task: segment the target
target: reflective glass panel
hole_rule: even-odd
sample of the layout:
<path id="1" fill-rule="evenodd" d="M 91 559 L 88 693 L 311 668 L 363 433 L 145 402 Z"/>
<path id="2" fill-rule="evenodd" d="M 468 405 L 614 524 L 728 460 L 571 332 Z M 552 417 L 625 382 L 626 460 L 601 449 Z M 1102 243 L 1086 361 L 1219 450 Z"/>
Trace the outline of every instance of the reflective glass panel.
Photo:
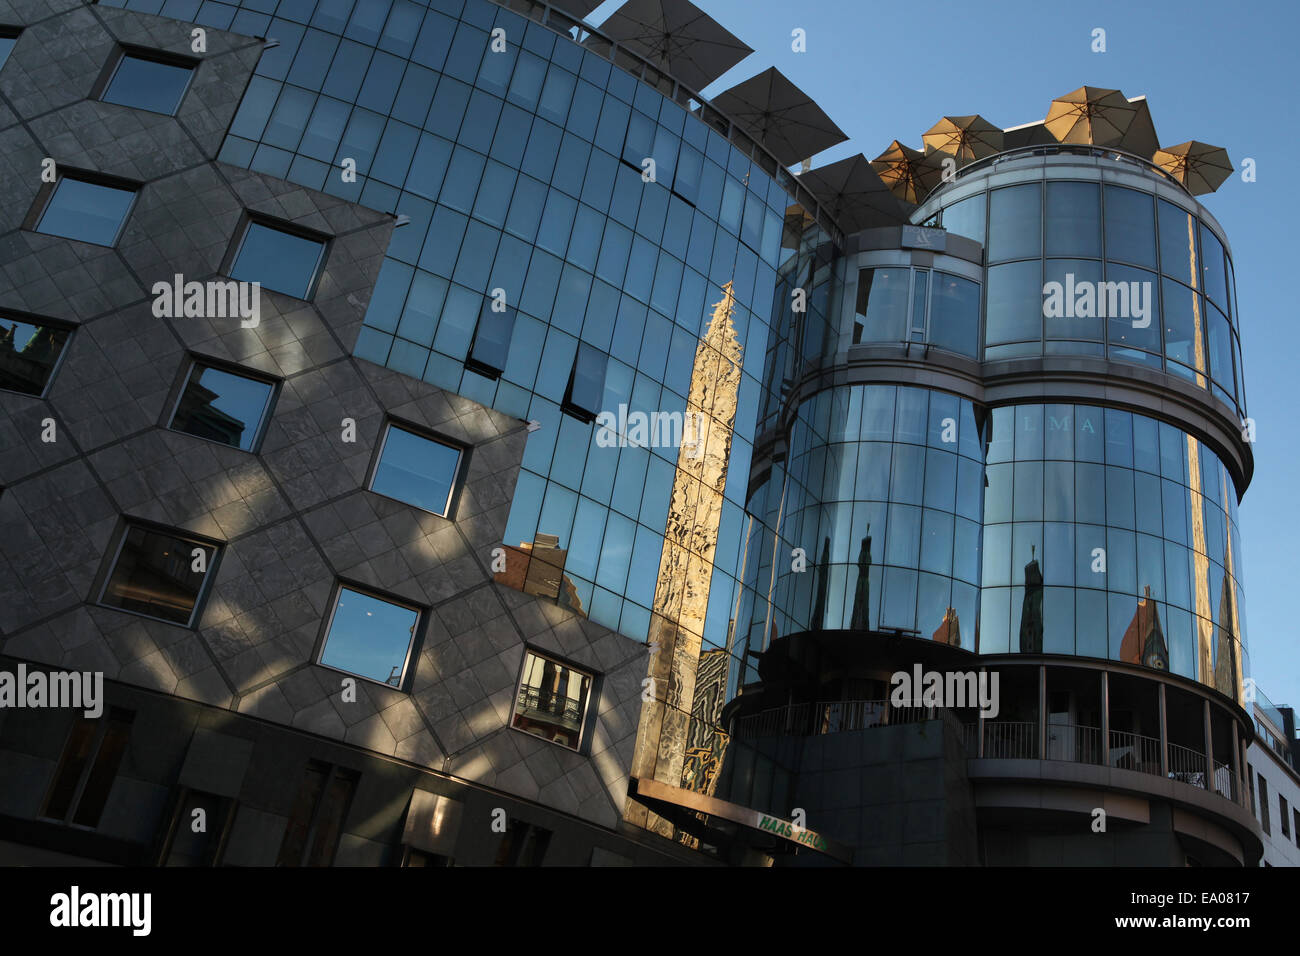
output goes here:
<path id="1" fill-rule="evenodd" d="M 109 84 L 101 97 L 102 101 L 169 115 L 174 114 L 189 83 L 193 68 L 153 60 L 130 54 L 124 54 Z"/>
<path id="2" fill-rule="evenodd" d="M 967 279 L 941 272 L 934 272 L 930 311 L 929 343 L 938 347 L 961 353 L 973 358 L 978 356 L 980 289 L 978 284 Z"/>
<path id="3" fill-rule="evenodd" d="M 113 244 L 121 228 L 123 221 L 135 198 L 135 191 L 64 177 L 59 182 L 36 228 L 37 232 L 108 246 Z"/>
<path id="4" fill-rule="evenodd" d="M 1152 195 L 1123 187 L 1107 185 L 1104 189 L 1106 258 L 1152 268 L 1156 266 L 1155 231 Z"/>
<path id="5" fill-rule="evenodd" d="M 230 271 L 231 277 L 243 281 L 256 281 L 266 288 L 302 299 L 307 299 L 324 251 L 324 243 L 253 222 L 249 226 Z"/>
<path id="6" fill-rule="evenodd" d="M 197 363 L 191 371 L 169 427 L 198 437 L 252 451 L 258 440 L 274 388 L 272 384 Z"/>
<path id="7" fill-rule="evenodd" d="M 100 602 L 105 605 L 185 625 L 190 623 L 207 574 L 217 549 L 163 531 L 131 525 L 127 530 Z"/>
<path id="8" fill-rule="evenodd" d="M 1101 212 L 1098 186 L 1094 183 L 1074 182 L 1049 182 L 1047 186 L 1046 255 L 1094 258 L 1101 257 Z"/>
<path id="9" fill-rule="evenodd" d="M 524 668 L 511 725 L 515 728 L 574 749 L 579 747 L 583 720 L 592 683 L 591 675 L 528 650 L 525 656 Z"/>
<path id="10" fill-rule="evenodd" d="M 320 659 L 320 664 L 396 687 L 401 686 L 409 652 L 420 616 L 418 611 L 347 587 L 340 587 Z"/>
<path id="11" fill-rule="evenodd" d="M 988 261 L 999 261 L 1040 256 L 1042 247 L 1041 233 L 1042 187 L 1038 182 L 993 190 L 990 197 Z"/>
<path id="12" fill-rule="evenodd" d="M 371 491 L 397 499 L 438 515 L 447 515 L 461 457 L 459 449 L 389 424 L 371 486 Z"/>
<path id="13" fill-rule="evenodd" d="M 70 334 L 66 329 L 30 323 L 8 316 L 0 315 L 0 388 L 38 396 L 43 394 Z"/>

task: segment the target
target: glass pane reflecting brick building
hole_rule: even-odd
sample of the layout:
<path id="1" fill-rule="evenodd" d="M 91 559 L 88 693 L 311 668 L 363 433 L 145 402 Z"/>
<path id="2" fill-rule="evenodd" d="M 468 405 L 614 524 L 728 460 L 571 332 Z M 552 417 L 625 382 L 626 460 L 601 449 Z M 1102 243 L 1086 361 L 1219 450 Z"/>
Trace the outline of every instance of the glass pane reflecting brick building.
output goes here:
<path id="1" fill-rule="evenodd" d="M 302 746 L 300 799 L 277 810 L 287 820 L 281 858 L 487 862 L 546 856 L 585 864 L 613 854 L 650 862 L 1034 862 L 1044 845 L 1019 835 L 991 793 L 1038 786 L 1050 760 L 1065 815 L 1096 805 L 1098 791 L 1124 793 L 1156 840 L 1126 842 L 1121 833 L 1100 851 L 1110 862 L 1246 862 L 1259 853 L 1241 755 L 1253 732 L 1241 704 L 1248 669 L 1236 505 L 1251 472 L 1231 249 L 1215 221 L 1160 151 L 1145 101 L 1085 88 L 1099 106 L 1133 113 L 1122 141 L 1066 145 L 1055 105 L 1048 121 L 1006 131 L 968 122 L 935 155 L 953 155 L 955 173 L 944 177 L 896 142 L 874 165 L 861 156 L 793 175 L 798 162 L 845 139 L 737 120 L 791 82 L 774 70 L 705 101 L 697 92 L 733 64 L 675 77 L 626 24 L 630 7 L 597 29 L 581 21 L 591 3 L 486 0 L 118 0 L 98 5 L 114 36 L 103 36 L 101 69 L 130 56 L 155 63 L 194 62 L 172 118 L 199 142 L 212 177 L 145 167 L 79 170 L 63 182 L 112 183 L 133 200 L 105 235 L 80 240 L 121 245 L 150 282 L 260 281 L 260 318 L 186 307 L 151 315 L 166 322 L 165 380 L 151 385 L 167 409 L 99 442 L 78 463 L 114 491 L 98 521 L 144 521 L 221 544 L 184 636 L 168 630 L 149 639 L 211 656 L 213 673 L 127 653 L 114 674 L 123 687 L 163 685 L 183 705 L 240 711 L 347 744 L 350 765 L 337 752 Z M 207 442 L 209 474 L 168 477 L 144 454 L 154 428 L 190 443 L 194 429 L 170 419 L 197 368 L 266 384 L 241 439 Z M 856 781 L 921 772 L 883 753 L 912 753 L 922 735 L 957 783 L 929 780 L 930 824 L 882 827 L 901 803 L 828 800 L 823 769 L 838 760 Z M 66 663 L 41 634 L 78 627 L 109 649 L 122 625 L 102 607 L 89 616 L 71 585 L 17 616 L 0 651 L 50 666 Z M 395 758 L 424 768 L 381 840 L 361 840 L 347 821 L 376 798 L 366 786 L 366 761 Z M 997 675 L 998 702 L 891 699 L 895 674 Z M 95 325 L 49 306 L 22 327 L 57 328 L 66 356 L 36 389 L 59 403 L 59 376 L 90 375 L 76 362 Z M 519 799 L 517 838 L 532 847 L 481 846 L 462 822 L 483 811 L 478 786 Z M 208 216 L 204 248 L 144 255 L 142 238 Z M 297 841 L 327 803 L 338 846 Z M 79 240 L 41 225 L 54 190 L 26 198 L 28 230 Z M 6 64 L 45 41 L 23 22 Z M 211 507 L 163 506 L 169 483 Z M 2 501 L 27 509 L 20 469 Z M 88 544 L 83 577 L 112 570 Z M 421 447 L 394 464 L 394 435 Z M 95 110 L 151 109 L 107 96 Z M 807 809 L 804 830 L 787 831 L 791 806 Z M 158 461 L 196 445 L 149 445 Z M 207 204 L 163 220 L 183 196 Z M 250 800 L 245 780 L 213 799 Z"/>

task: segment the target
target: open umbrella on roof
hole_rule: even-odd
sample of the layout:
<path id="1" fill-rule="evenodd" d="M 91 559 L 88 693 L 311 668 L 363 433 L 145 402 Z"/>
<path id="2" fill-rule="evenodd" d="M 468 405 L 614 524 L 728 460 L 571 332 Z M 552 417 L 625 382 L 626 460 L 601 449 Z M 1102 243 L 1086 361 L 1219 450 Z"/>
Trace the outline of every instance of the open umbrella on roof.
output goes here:
<path id="1" fill-rule="evenodd" d="M 1138 108 L 1116 90 L 1084 86 L 1053 101 L 1044 123 L 1048 131 L 1059 142 L 1118 147 L 1124 135 L 1132 123 Z"/>
<path id="2" fill-rule="evenodd" d="M 789 166 L 847 140 L 846 136 L 817 104 L 775 68 L 771 68 L 713 97 L 712 105 L 729 117 L 746 132 L 764 146 L 784 165 Z"/>
<path id="3" fill-rule="evenodd" d="M 1024 124 L 1003 130 L 1003 150 L 1008 150 L 1031 146 L 1054 144 L 1058 141 L 1048 132 L 1045 123 L 1041 121 Z"/>
<path id="4" fill-rule="evenodd" d="M 1003 131 L 979 115 L 947 117 L 943 118 L 923 135 L 923 142 L 927 152 L 936 151 L 955 157 L 959 166 L 1002 151 L 1004 139 Z"/>
<path id="5" fill-rule="evenodd" d="M 1152 157 L 1152 162 L 1172 175 L 1194 195 L 1199 195 L 1213 192 L 1233 173 L 1234 167 L 1225 149 L 1194 141 L 1156 150 Z"/>
<path id="6" fill-rule="evenodd" d="M 643 56 L 669 75 L 693 90 L 699 90 L 711 83 L 754 51 L 688 0 L 628 0 L 601 25 L 600 30 L 623 46 Z"/>
<path id="7" fill-rule="evenodd" d="M 551 5 L 575 17 L 584 18 L 600 5 L 603 0 L 550 0 Z"/>
<path id="8" fill-rule="evenodd" d="M 918 204 L 941 181 L 943 171 L 937 154 L 927 154 L 906 146 L 895 140 L 886 151 L 872 161 L 871 165 L 881 180 L 895 196 L 909 203 Z"/>
<path id="9" fill-rule="evenodd" d="M 1145 97 L 1138 97 L 1129 101 L 1135 109 L 1134 117 L 1123 137 L 1119 143 L 1118 148 L 1148 159 L 1159 149 L 1158 141 L 1148 104 Z"/>
<path id="10" fill-rule="evenodd" d="M 906 215 L 898 200 L 881 180 L 866 157 L 860 154 L 800 174 L 799 180 L 818 200 L 848 235 L 875 226 L 898 225 L 906 220 Z"/>

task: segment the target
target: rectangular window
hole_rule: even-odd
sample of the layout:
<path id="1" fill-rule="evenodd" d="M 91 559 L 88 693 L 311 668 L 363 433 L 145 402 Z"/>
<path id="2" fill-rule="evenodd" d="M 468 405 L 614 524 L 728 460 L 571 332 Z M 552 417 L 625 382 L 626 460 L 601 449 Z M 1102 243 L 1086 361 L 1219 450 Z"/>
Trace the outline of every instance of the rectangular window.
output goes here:
<path id="1" fill-rule="evenodd" d="M 160 865 L 172 867 L 207 867 L 217 865 L 226 833 L 233 818 L 234 801 L 211 793 L 185 788 L 176 802 L 176 811 L 171 817 Z M 205 828 L 195 832 L 196 811 L 202 811 Z"/>
<path id="2" fill-rule="evenodd" d="M 165 530 L 128 523 L 114 558 L 111 571 L 99 601 L 102 605 L 186 626 L 193 624 L 219 549 L 215 545 Z"/>
<path id="3" fill-rule="evenodd" d="M 249 451 L 255 450 L 267 420 L 275 386 L 265 381 L 228 371 L 196 361 L 192 366 L 168 427 L 201 438 Z"/>
<path id="4" fill-rule="evenodd" d="M 1289 839 L 1291 835 L 1290 826 L 1290 816 L 1288 812 L 1288 805 L 1285 798 L 1279 793 L 1279 809 L 1281 834 Z"/>
<path id="5" fill-rule="evenodd" d="M 1271 835 L 1271 829 L 1269 815 L 1269 809 L 1268 788 L 1266 779 L 1262 775 L 1258 775 L 1258 781 L 1259 805 L 1261 825 L 1263 830 L 1266 835 Z"/>
<path id="6" fill-rule="evenodd" d="M 542 864 L 552 834 L 549 830 L 532 824 L 512 819 L 508 830 L 502 837 L 494 865 L 514 867 L 534 867 Z"/>
<path id="7" fill-rule="evenodd" d="M 97 827 L 125 751 L 134 713 L 111 707 L 105 719 L 78 718 L 74 724 L 54 776 L 42 814 L 46 818 L 90 828 Z"/>
<path id="8" fill-rule="evenodd" d="M 104 102 L 116 104 L 168 115 L 174 115 L 187 89 L 194 72 L 195 62 L 152 52 L 131 50 L 123 52 L 100 98 Z"/>
<path id="9" fill-rule="evenodd" d="M 1293 838 L 1295 839 L 1297 846 L 1300 846 L 1300 809 L 1294 808 L 1292 809 L 1293 821 Z"/>
<path id="10" fill-rule="evenodd" d="M 406 503 L 440 516 L 449 516 L 460 470 L 462 449 L 390 423 L 386 427 L 369 487 L 371 491 Z"/>
<path id="11" fill-rule="evenodd" d="M 114 246 L 138 191 L 124 186 L 108 185 L 64 174 L 59 180 L 36 226 L 36 232 L 107 246 Z"/>
<path id="12" fill-rule="evenodd" d="M 591 675 L 527 649 L 512 724 L 515 728 L 563 745 L 578 750 L 593 679 Z"/>
<path id="13" fill-rule="evenodd" d="M 20 319 L 12 315 L 0 314 L 0 388 L 40 397 L 44 394 L 71 333 L 66 328 Z"/>
<path id="14" fill-rule="evenodd" d="M 256 221 L 250 221 L 244 233 L 229 273 L 231 277 L 241 281 L 257 281 L 265 288 L 301 299 L 308 299 L 312 292 L 325 251 L 325 241 L 312 238 Z"/>
<path id="15" fill-rule="evenodd" d="M 515 308 L 507 306 L 494 310 L 497 300 L 489 296 L 484 298 L 475 330 L 466 366 L 491 378 L 499 378 L 506 367 L 516 314 Z"/>
<path id="16" fill-rule="evenodd" d="M 579 344 L 566 390 L 563 405 L 564 410 L 586 422 L 593 421 L 600 410 L 604 396 L 605 378 L 608 355 L 585 343 Z"/>
<path id="17" fill-rule="evenodd" d="M 345 585 L 339 585 L 318 663 L 325 666 L 394 687 L 401 687 L 409 664 L 421 614 L 418 609 L 369 594 Z"/>
<path id="18" fill-rule="evenodd" d="M 311 761 L 298 791 L 281 846 L 277 866 L 330 866 L 333 862 L 359 778 L 359 773 L 316 761 Z"/>

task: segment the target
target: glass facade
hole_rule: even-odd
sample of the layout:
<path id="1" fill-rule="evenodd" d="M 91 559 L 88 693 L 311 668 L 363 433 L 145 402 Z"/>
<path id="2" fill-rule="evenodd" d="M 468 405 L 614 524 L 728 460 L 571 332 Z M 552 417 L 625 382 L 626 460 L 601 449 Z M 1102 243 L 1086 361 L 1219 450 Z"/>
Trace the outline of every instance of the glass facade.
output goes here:
<path id="1" fill-rule="evenodd" d="M 1089 355 L 1162 369 L 1207 390 L 1246 416 L 1231 260 L 1213 229 L 1192 211 L 1147 192 L 1125 186 L 1065 179 L 1002 186 L 942 208 L 939 225 L 984 244 L 987 251 L 987 294 L 984 311 L 983 359 L 987 361 L 1045 354 Z M 1047 284 L 1061 284 L 1064 312 L 1048 308 Z"/>

